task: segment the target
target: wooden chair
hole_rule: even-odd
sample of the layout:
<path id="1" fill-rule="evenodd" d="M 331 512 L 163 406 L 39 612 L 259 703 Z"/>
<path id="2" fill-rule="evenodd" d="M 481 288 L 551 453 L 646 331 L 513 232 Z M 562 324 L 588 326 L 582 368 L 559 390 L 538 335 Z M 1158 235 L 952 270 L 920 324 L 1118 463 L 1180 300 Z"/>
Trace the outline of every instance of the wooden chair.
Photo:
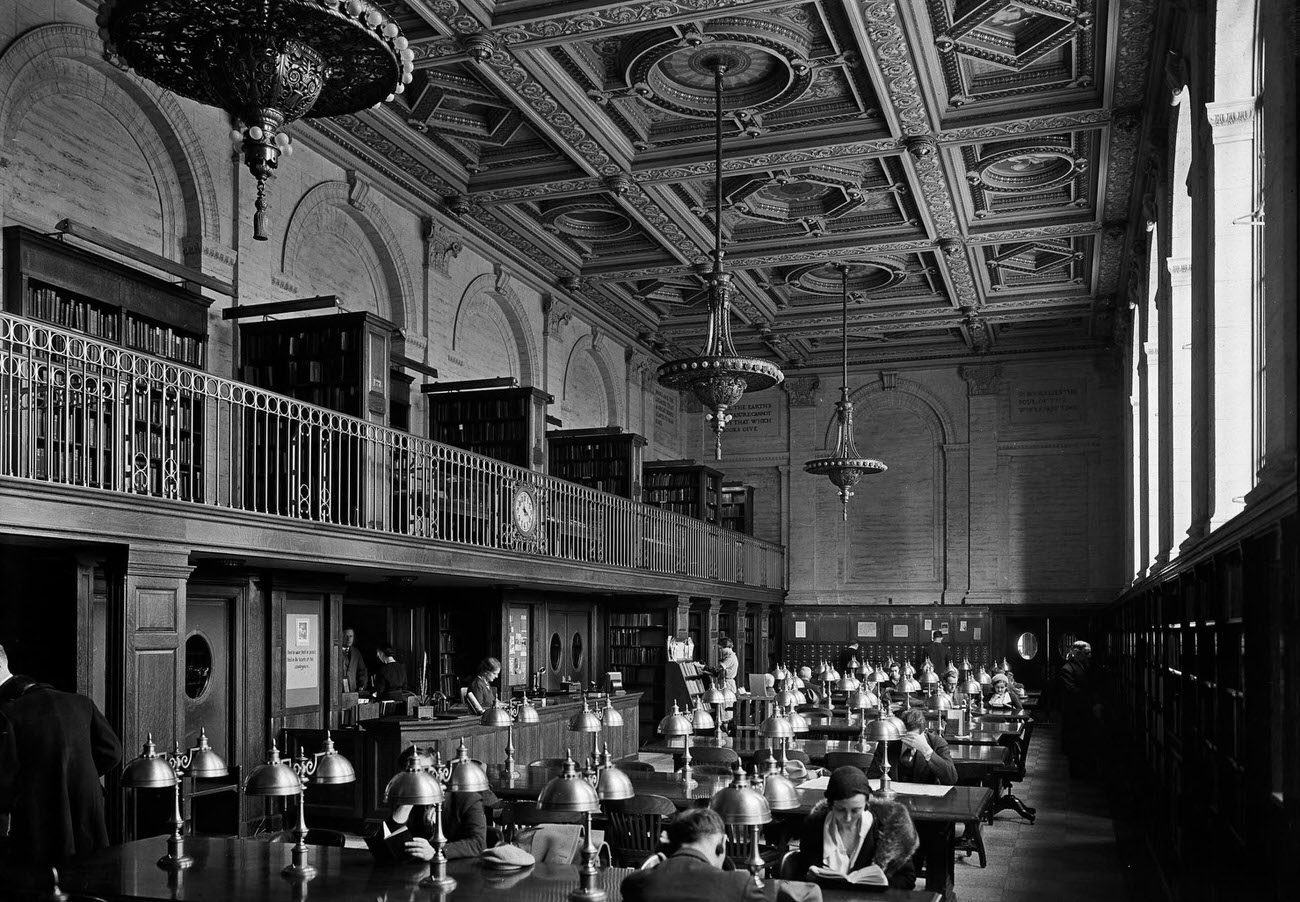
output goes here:
<path id="1" fill-rule="evenodd" d="M 692 767 L 692 773 L 696 776 L 721 777 L 728 777 L 732 776 L 734 772 L 732 768 L 721 764 L 713 764 L 707 763 L 696 766 L 693 762 Z"/>
<path id="2" fill-rule="evenodd" d="M 540 758 L 529 762 L 528 766 L 533 767 L 554 767 L 558 768 L 564 766 L 566 758 L 560 757 L 550 757 L 546 758 Z M 575 760 L 575 761 L 581 769 L 581 763 Z"/>
<path id="3" fill-rule="evenodd" d="M 1012 762 L 1004 768 L 999 768 L 995 773 L 994 796 L 983 816 L 984 821 L 991 823 L 996 813 L 1009 808 L 1033 825 L 1036 817 L 1036 808 L 1027 805 L 1015 795 L 1012 788 L 1014 784 L 1023 780 L 1026 772 L 1027 754 L 1030 740 L 1036 723 L 1031 719 L 1025 723 L 1019 738 L 1005 737 L 999 743 L 1012 749 Z"/>
<path id="4" fill-rule="evenodd" d="M 831 770 L 844 766 L 854 766 L 860 768 L 865 773 L 869 771 L 875 757 L 871 753 L 837 751 L 826 753 L 826 767 Z"/>
<path id="5" fill-rule="evenodd" d="M 691 756 L 693 763 L 706 764 L 718 764 L 730 766 L 741 761 L 739 754 L 733 748 L 719 747 L 692 747 Z"/>
<path id="6" fill-rule="evenodd" d="M 550 824 L 569 824 L 584 825 L 585 817 L 581 812 L 558 811 L 542 809 L 534 802 L 515 802 L 504 807 L 502 811 L 501 830 L 503 838 L 508 842 L 513 842 L 520 828 Z"/>
<path id="7" fill-rule="evenodd" d="M 754 750 L 746 766 L 752 770 L 753 766 L 758 766 L 761 772 L 765 770 L 768 761 L 774 757 L 773 749 L 763 748 Z M 786 759 L 799 761 L 806 766 L 810 764 L 810 758 L 806 752 L 798 749 L 789 749 L 786 753 Z"/>
<path id="8" fill-rule="evenodd" d="M 748 827 L 727 826 L 727 858 L 737 870 L 744 871 L 748 868 L 751 841 Z M 789 852 L 788 841 L 776 844 L 760 841 L 759 854 L 763 864 L 761 876 L 773 876 L 773 872 L 779 867 L 783 857 Z"/>
<path id="9" fill-rule="evenodd" d="M 660 844 L 660 837 L 665 820 L 675 814 L 676 808 L 672 801 L 662 796 L 647 794 L 624 800 L 620 807 L 612 807 L 607 811 L 608 825 L 604 839 L 610 845 L 612 863 L 616 866 L 627 867 L 643 866 L 649 857 L 654 855 Z"/>
<path id="10" fill-rule="evenodd" d="M 655 767 L 650 762 L 634 761 L 628 761 L 624 762 L 617 762 L 617 766 L 626 773 L 639 772 L 655 772 Z"/>

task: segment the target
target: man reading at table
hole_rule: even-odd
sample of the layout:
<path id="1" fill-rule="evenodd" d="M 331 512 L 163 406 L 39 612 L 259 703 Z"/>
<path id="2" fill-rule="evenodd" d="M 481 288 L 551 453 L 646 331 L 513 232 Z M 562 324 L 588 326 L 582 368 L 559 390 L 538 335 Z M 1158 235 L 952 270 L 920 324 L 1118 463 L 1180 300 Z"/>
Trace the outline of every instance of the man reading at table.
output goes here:
<path id="1" fill-rule="evenodd" d="M 845 766 L 836 769 L 829 778 L 824 800 L 818 802 L 801 826 L 799 851 L 795 854 L 793 874 L 807 873 L 807 879 L 834 885 L 842 882 L 871 883 L 909 890 L 915 886 L 916 876 L 912 858 L 921 844 L 906 808 L 898 802 L 872 798 L 867 776 L 857 767 Z"/>
<path id="2" fill-rule="evenodd" d="M 956 770 L 951 758 L 951 751 L 947 742 L 939 733 L 927 730 L 927 719 L 923 710 L 912 708 L 900 714 L 906 730 L 901 740 L 887 743 L 891 769 L 891 778 L 901 781 L 926 784 L 955 785 L 957 778 Z M 878 744 L 871 771 L 874 776 L 880 773 L 885 743 Z"/>
<path id="3" fill-rule="evenodd" d="M 620 891 L 625 902 L 765 902 L 765 893 L 748 872 L 722 870 L 725 859 L 726 841 L 724 823 L 715 812 L 706 808 L 694 808 L 679 812 L 667 826 L 668 843 L 675 851 L 657 866 L 637 871 L 624 878 Z"/>

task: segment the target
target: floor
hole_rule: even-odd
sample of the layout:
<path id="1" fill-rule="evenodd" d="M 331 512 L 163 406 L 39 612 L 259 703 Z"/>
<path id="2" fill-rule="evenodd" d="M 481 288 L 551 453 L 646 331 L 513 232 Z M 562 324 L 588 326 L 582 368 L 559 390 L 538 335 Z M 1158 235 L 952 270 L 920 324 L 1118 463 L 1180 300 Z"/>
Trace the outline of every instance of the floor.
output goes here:
<path id="1" fill-rule="evenodd" d="M 956 902 L 1138 902 L 1159 898 L 1152 890 L 1151 870 L 1141 856 L 1142 843 L 1134 835 L 1133 813 L 1124 800 L 1133 798 L 1121 788 L 1107 792 L 1104 781 L 1071 779 L 1054 724 L 1039 723 L 1030 744 L 1025 780 L 1016 787 L 1016 795 L 1037 810 L 1034 825 L 1008 810 L 998 813 L 992 825 L 983 826 L 988 866 L 980 868 L 977 855 L 958 856 L 954 883 Z M 671 756 L 641 754 L 641 760 L 652 761 L 658 769 L 671 770 Z"/>

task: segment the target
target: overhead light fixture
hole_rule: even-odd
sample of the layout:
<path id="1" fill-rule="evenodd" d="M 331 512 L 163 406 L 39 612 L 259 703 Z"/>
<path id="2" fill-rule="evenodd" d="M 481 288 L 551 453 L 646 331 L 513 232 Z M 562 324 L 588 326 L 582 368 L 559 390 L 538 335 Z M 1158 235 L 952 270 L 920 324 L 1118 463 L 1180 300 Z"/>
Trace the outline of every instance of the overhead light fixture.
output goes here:
<path id="1" fill-rule="evenodd" d="M 356 112 L 393 98 L 411 81 L 414 55 L 398 26 L 376 3 L 359 0 L 102 0 L 96 20 L 109 58 L 174 93 L 226 111 L 237 125 L 230 136 L 258 184 L 253 238 L 266 241 L 265 182 L 281 158 L 292 153 L 292 143 L 283 128 L 298 118 L 335 116 Z"/>
<path id="2" fill-rule="evenodd" d="M 713 72 L 715 105 L 714 240 L 711 269 L 708 274 L 708 331 L 702 355 L 667 362 L 658 368 L 658 380 L 661 385 L 680 391 L 690 390 L 709 412 L 706 416 L 715 435 L 715 459 L 722 458 L 722 434 L 732 415 L 728 411 L 746 392 L 766 389 L 783 382 L 783 373 L 775 364 L 763 359 L 738 355 L 733 344 L 730 325 L 730 303 L 734 286 L 723 265 L 722 232 L 722 177 L 723 77 L 734 64 L 744 64 L 740 58 L 733 59 L 721 48 L 716 54 L 700 61 L 700 66 Z"/>
<path id="3" fill-rule="evenodd" d="M 865 475 L 881 472 L 888 468 L 882 461 L 862 457 L 856 448 L 853 435 L 853 403 L 849 400 L 848 385 L 848 282 L 849 268 L 846 263 L 835 263 L 841 275 L 842 315 L 842 375 L 841 398 L 836 404 L 836 410 L 838 435 L 835 456 L 815 459 L 805 462 L 804 469 L 810 474 L 827 476 L 833 484 L 839 488 L 843 509 L 843 519 L 847 521 L 847 503 L 853 494 L 852 487 Z"/>

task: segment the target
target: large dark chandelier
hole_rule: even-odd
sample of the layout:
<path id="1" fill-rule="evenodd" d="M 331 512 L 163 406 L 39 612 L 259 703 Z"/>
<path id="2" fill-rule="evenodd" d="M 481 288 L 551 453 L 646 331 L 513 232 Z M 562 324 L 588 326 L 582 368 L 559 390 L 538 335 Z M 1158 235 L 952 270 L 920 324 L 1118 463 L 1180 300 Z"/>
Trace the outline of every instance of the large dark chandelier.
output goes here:
<path id="1" fill-rule="evenodd" d="M 283 127 L 299 118 L 343 115 L 371 107 L 401 92 L 411 80 L 413 54 L 396 23 L 374 3 L 363 0 L 102 0 L 97 19 L 108 58 L 175 93 L 226 111 L 236 122 L 231 138 L 258 184 L 253 238 L 266 241 L 265 183 L 281 157 L 292 153 L 292 144 Z"/>
<path id="2" fill-rule="evenodd" d="M 836 404 L 838 435 L 835 456 L 813 459 L 805 463 L 804 470 L 810 474 L 827 476 L 833 484 L 839 488 L 843 509 L 843 519 L 847 521 L 847 504 L 853 494 L 852 487 L 865 475 L 881 472 L 887 469 L 886 465 L 878 460 L 861 457 L 855 445 L 853 434 L 853 406 L 848 393 L 848 280 L 849 268 L 847 264 L 837 263 L 835 267 L 841 274 L 842 316 L 842 375 L 841 398 Z"/>
<path id="3" fill-rule="evenodd" d="M 708 274 L 708 332 L 702 355 L 667 362 L 658 368 L 658 380 L 661 385 L 680 391 L 690 390 L 709 412 L 705 415 L 715 435 L 715 459 L 722 458 L 721 435 L 732 416 L 727 411 L 748 391 L 758 391 L 777 385 L 783 380 L 783 372 L 774 364 L 764 359 L 737 355 L 731 335 L 730 320 L 731 294 L 734 290 L 730 274 L 724 270 L 722 243 L 722 148 L 723 126 L 723 77 L 729 67 L 728 59 L 721 54 L 706 62 L 714 77 L 715 115 L 714 244 L 711 269 Z"/>

